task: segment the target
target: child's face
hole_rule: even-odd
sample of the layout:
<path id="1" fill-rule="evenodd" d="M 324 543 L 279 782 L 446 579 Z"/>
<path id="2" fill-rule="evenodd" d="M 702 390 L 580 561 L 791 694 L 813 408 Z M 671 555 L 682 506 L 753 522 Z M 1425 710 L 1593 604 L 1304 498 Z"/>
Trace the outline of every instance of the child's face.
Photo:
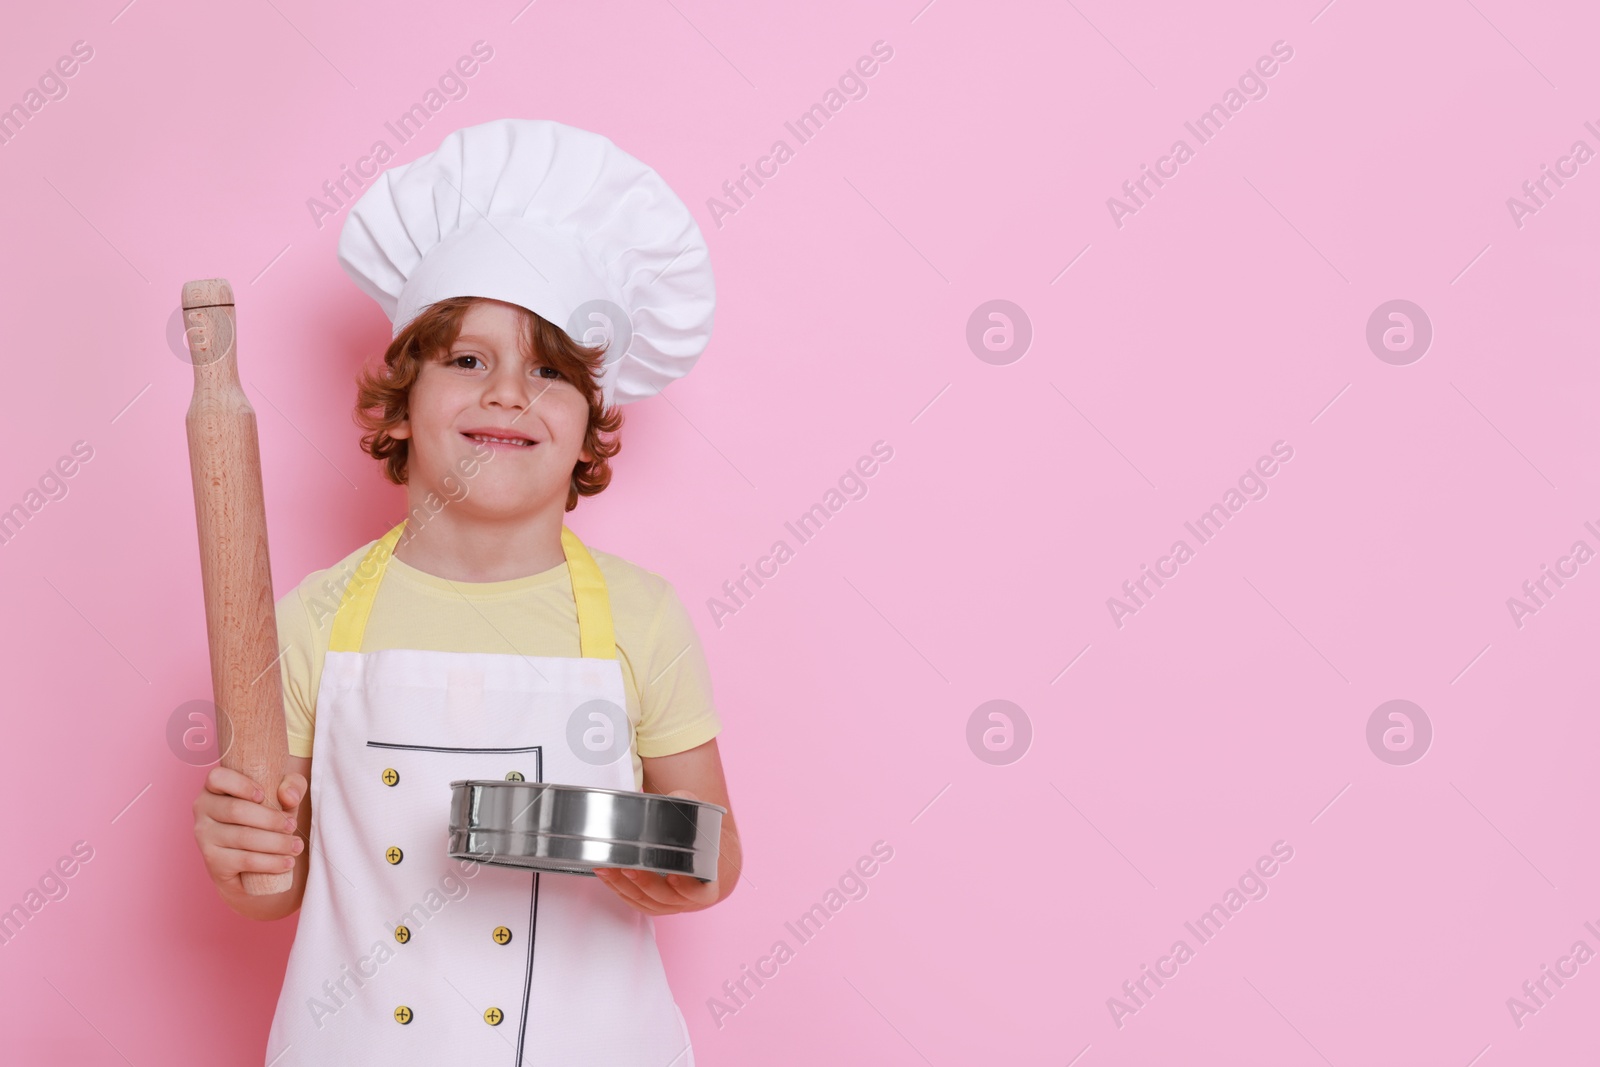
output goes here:
<path id="1" fill-rule="evenodd" d="M 583 446 L 590 412 L 582 391 L 553 368 L 524 360 L 520 352 L 518 312 L 509 304 L 486 300 L 470 307 L 464 315 L 460 335 L 447 354 L 424 363 L 409 392 L 407 419 L 390 432 L 392 437 L 409 440 L 407 485 L 413 498 L 433 490 L 442 498 L 457 499 L 463 509 L 498 517 L 535 513 L 550 507 L 564 513 L 572 473 L 577 462 L 594 460 Z M 533 445 L 483 444 L 467 433 L 481 431 L 530 439 Z M 462 461 L 474 457 L 477 473 L 464 479 Z M 491 461 L 479 462 L 485 448 L 494 449 Z"/>

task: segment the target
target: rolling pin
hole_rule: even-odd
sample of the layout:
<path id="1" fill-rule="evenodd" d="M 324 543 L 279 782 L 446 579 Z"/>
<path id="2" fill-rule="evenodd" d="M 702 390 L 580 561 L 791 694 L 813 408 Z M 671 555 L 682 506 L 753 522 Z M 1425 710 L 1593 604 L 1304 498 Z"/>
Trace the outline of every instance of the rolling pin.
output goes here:
<path id="1" fill-rule="evenodd" d="M 194 375 L 194 393 L 185 421 L 195 503 L 213 690 L 222 765 L 245 774 L 260 786 L 267 806 L 281 811 L 276 794 L 288 755 L 256 418 L 241 385 L 237 366 L 234 294 L 228 281 L 219 278 L 186 282 L 182 288 L 183 319 Z M 294 871 L 241 873 L 245 893 L 256 896 L 285 892 L 292 888 Z"/>

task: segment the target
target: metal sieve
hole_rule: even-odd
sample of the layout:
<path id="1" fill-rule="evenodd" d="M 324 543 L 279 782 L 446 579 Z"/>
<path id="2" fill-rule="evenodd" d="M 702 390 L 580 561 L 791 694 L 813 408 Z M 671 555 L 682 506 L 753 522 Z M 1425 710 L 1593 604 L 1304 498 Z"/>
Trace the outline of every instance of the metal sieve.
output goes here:
<path id="1" fill-rule="evenodd" d="M 501 780 L 456 780 L 451 783 L 452 796 L 449 829 L 449 856 L 498 866 L 591 876 L 594 868 L 626 868 L 692 876 L 705 883 L 716 878 L 721 822 L 728 809 L 712 803 L 656 794 L 560 784 Z"/>

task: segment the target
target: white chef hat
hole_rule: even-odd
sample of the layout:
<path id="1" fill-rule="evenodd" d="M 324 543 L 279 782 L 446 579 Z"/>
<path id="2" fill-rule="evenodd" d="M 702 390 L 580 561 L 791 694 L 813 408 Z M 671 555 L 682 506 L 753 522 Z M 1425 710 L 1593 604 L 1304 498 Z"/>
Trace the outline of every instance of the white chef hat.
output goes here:
<path id="1" fill-rule="evenodd" d="M 606 403 L 624 404 L 653 395 L 692 368 L 709 340 L 716 299 L 707 245 L 689 210 L 657 173 L 598 134 L 548 120 L 502 119 L 455 130 L 430 154 L 382 172 L 351 209 L 340 234 L 336 255 L 355 283 L 385 310 L 396 334 L 429 304 L 448 297 L 475 296 L 500 300 L 532 310 L 587 346 L 610 340 L 600 380 Z"/>

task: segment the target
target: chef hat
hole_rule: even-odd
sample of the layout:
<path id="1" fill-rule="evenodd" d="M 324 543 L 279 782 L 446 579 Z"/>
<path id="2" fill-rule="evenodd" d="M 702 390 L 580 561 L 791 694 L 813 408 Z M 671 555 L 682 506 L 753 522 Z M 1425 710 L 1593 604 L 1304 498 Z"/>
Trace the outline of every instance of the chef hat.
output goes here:
<path id="1" fill-rule="evenodd" d="M 397 335 L 425 306 L 448 297 L 473 296 L 497 299 L 530 309 L 588 346 L 610 341 L 600 379 L 606 404 L 624 404 L 654 395 L 693 367 L 710 338 L 715 300 L 713 275 L 704 238 L 688 209 L 658 174 L 601 135 L 544 119 L 501 119 L 453 131 L 434 152 L 381 173 L 350 210 L 339 237 L 338 260 L 357 285 L 383 307 Z"/>

